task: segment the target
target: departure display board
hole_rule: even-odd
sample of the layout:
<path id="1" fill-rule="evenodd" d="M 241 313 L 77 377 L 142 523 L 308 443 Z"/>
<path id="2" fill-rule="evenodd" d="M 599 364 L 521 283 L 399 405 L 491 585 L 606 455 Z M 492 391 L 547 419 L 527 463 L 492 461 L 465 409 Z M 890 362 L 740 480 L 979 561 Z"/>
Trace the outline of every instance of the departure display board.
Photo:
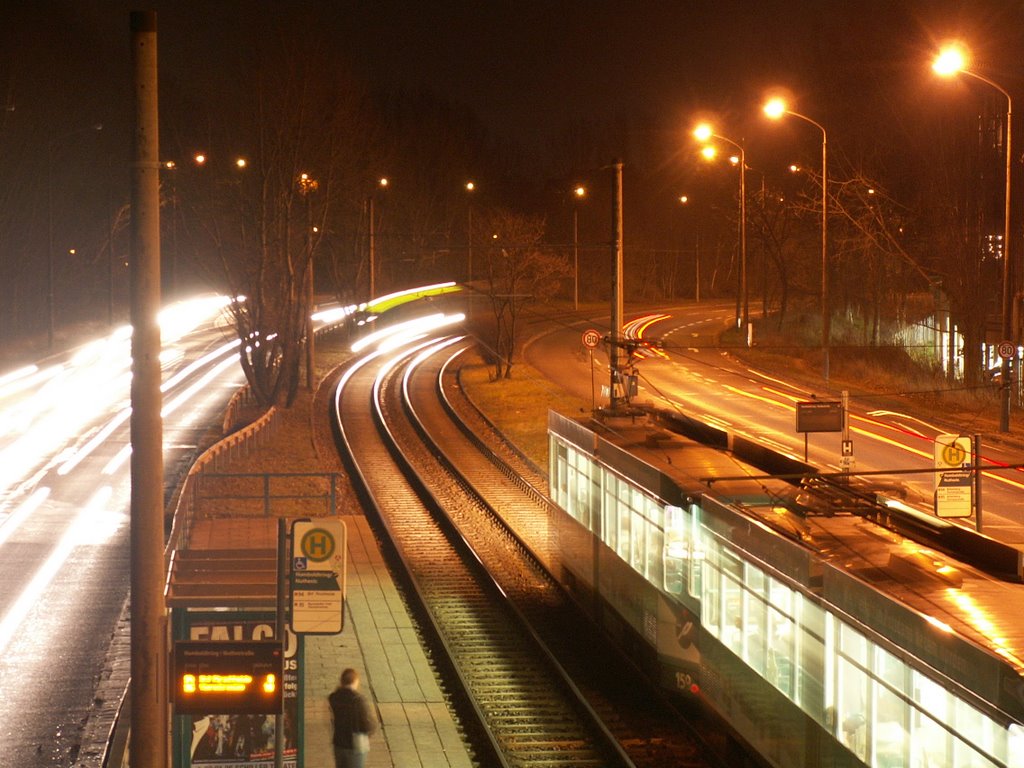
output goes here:
<path id="1" fill-rule="evenodd" d="M 176 714 L 274 714 L 281 712 L 282 696 L 283 649 L 280 643 L 259 641 L 241 642 L 215 642 L 177 641 L 174 645 L 174 662 L 172 666 L 172 699 Z"/>

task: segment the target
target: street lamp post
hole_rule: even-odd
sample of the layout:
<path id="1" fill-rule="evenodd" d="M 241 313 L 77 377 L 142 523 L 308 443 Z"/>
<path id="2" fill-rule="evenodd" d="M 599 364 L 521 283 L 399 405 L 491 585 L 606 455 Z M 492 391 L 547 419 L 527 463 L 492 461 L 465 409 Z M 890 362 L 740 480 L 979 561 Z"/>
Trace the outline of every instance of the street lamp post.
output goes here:
<path id="1" fill-rule="evenodd" d="M 475 182 L 471 180 L 465 183 L 464 187 L 468 194 L 467 215 L 467 283 L 472 282 L 472 245 L 473 231 L 472 216 L 473 212 L 472 199 L 472 193 L 476 190 Z"/>
<path id="2" fill-rule="evenodd" d="M 827 160 L 827 131 L 821 124 L 807 116 L 788 109 L 784 100 L 775 97 L 764 105 L 764 113 L 772 119 L 778 119 L 785 115 L 790 115 L 811 124 L 822 132 L 822 187 L 821 210 L 821 296 L 822 330 L 823 376 L 827 387 L 830 374 L 829 368 L 831 323 L 829 296 L 827 234 L 828 181 Z"/>
<path id="3" fill-rule="evenodd" d="M 306 386 L 308 391 L 312 392 L 314 387 L 314 380 L 315 336 L 312 315 L 314 307 L 314 296 L 313 227 L 310 195 L 318 189 L 320 183 L 305 172 L 300 174 L 298 181 L 299 189 L 305 203 L 306 215 L 305 235 L 306 263 L 307 272 L 305 281 L 307 310 L 305 314 L 306 360 Z"/>
<path id="4" fill-rule="evenodd" d="M 103 127 L 102 123 L 75 130 L 50 140 L 48 145 L 47 162 L 47 313 L 48 320 L 47 333 L 47 348 L 52 351 L 55 335 L 55 273 L 54 250 L 53 203 L 53 170 L 55 146 L 59 143 L 82 132 L 91 131 L 101 131 Z"/>
<path id="5" fill-rule="evenodd" d="M 573 251 L 574 279 L 574 311 L 578 311 L 579 305 L 579 270 L 578 247 L 578 202 L 586 196 L 586 188 L 581 185 L 577 185 L 573 191 Z"/>
<path id="6" fill-rule="evenodd" d="M 695 271 L 694 275 L 695 279 L 695 302 L 700 303 L 700 270 L 699 233 L 694 236 Z M 681 195 L 678 199 L 681 206 L 688 206 L 690 201 L 688 195 Z"/>
<path id="7" fill-rule="evenodd" d="M 967 68 L 966 54 L 957 46 L 949 46 L 941 51 L 934 61 L 932 67 L 936 74 L 947 77 L 960 73 L 970 76 L 998 90 L 1007 100 L 1005 140 L 1005 184 L 1002 285 L 1001 298 L 1001 342 L 1011 341 L 1012 327 L 1011 282 L 1012 281 L 1010 235 L 1012 158 L 1012 98 L 1007 90 L 988 78 Z M 1011 378 L 1010 356 L 1001 356 L 1000 418 L 999 428 L 1002 433 L 1008 432 L 1010 424 Z"/>
<path id="8" fill-rule="evenodd" d="M 367 198 L 368 220 L 368 243 L 369 297 L 372 300 L 376 294 L 376 249 L 375 240 L 376 236 L 375 221 L 375 192 L 372 192 Z M 383 189 L 387 187 L 389 183 L 389 179 L 385 177 L 381 177 L 377 183 L 378 188 Z"/>
<path id="9" fill-rule="evenodd" d="M 737 314 L 737 324 L 745 333 L 749 333 L 749 309 L 747 279 L 746 218 L 746 170 L 745 149 L 741 144 L 721 135 L 715 133 L 709 124 L 700 124 L 694 131 L 694 136 L 700 141 L 705 142 L 713 138 L 733 146 L 738 152 L 738 162 L 740 174 L 740 281 Z M 713 148 L 705 147 L 704 152 L 705 156 L 711 158 L 715 153 Z"/>

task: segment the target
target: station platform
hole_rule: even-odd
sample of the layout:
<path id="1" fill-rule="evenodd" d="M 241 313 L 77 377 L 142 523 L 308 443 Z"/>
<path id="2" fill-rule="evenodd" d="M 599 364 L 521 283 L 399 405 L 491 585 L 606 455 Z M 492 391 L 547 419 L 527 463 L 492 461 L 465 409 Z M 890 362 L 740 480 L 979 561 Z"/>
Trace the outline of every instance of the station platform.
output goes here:
<path id="1" fill-rule="evenodd" d="M 369 524 L 362 514 L 341 516 L 347 527 L 348 551 L 345 625 L 339 636 L 306 636 L 303 677 L 304 739 L 300 746 L 303 768 L 331 768 L 334 764 L 331 742 L 331 718 L 326 696 L 336 687 L 342 670 L 350 666 L 360 672 L 360 691 L 370 699 L 381 726 L 371 738 L 368 768 L 471 768 L 473 764 L 442 695 L 405 606 L 390 575 Z M 277 520 L 264 517 L 234 517 L 198 521 L 190 539 L 190 549 L 221 549 L 226 541 L 245 542 L 247 546 L 274 546 Z"/>

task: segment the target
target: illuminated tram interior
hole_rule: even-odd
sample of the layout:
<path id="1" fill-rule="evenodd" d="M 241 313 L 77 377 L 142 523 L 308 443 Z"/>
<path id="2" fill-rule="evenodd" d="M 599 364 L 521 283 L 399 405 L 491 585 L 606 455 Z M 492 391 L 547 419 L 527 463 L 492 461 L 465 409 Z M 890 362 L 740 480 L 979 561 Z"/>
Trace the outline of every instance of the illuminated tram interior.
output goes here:
<path id="1" fill-rule="evenodd" d="M 573 583 L 586 582 L 655 650 L 663 684 L 696 694 L 772 765 L 863 765 L 884 767 L 997 766 L 1024 767 L 1024 735 L 1020 713 L 1008 715 L 999 696 L 986 694 L 1009 681 L 1021 688 L 1020 674 L 993 656 L 972 669 L 981 652 L 943 627 L 926 627 L 918 633 L 920 648 L 895 645 L 878 627 L 921 621 L 922 616 L 745 514 L 754 506 L 771 515 L 771 498 L 721 499 L 705 489 L 683 491 L 674 480 L 580 424 L 553 413 L 549 416 L 550 495 L 565 515 L 559 530 L 565 568 L 573 572 Z M 870 624 L 853 616 L 846 599 L 868 606 L 882 618 Z M 951 648 L 945 674 L 919 657 Z M 591 563 L 573 541 L 585 533 L 597 541 Z M 618 581 L 635 580 L 635 589 L 611 582 L 612 560 L 630 572 Z"/>

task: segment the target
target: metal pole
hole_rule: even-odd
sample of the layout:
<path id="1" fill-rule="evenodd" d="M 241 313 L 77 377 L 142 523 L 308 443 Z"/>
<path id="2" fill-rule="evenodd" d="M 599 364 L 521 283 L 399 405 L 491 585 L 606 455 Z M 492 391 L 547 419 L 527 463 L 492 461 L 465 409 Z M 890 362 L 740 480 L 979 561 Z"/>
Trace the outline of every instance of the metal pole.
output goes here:
<path id="1" fill-rule="evenodd" d="M 1006 116 L 1006 164 L 1002 283 L 1001 312 L 1001 341 L 1017 341 L 1012 337 L 1012 316 L 1011 289 L 1012 275 L 1010 257 L 1011 250 L 1010 239 L 1012 155 L 1011 151 L 1012 127 L 1012 98 L 1006 93 L 1008 105 Z M 1011 367 L 1010 358 L 1003 357 L 1001 367 L 1001 382 L 1000 432 L 1007 433 L 1010 427 L 1011 385 Z"/>
<path id="2" fill-rule="evenodd" d="M 278 518 L 277 557 L 276 608 L 275 640 L 281 644 L 283 649 L 286 645 L 286 621 L 285 610 L 287 593 L 286 582 L 289 546 L 288 525 L 285 518 Z M 280 709 L 275 716 L 275 740 L 274 763 L 275 768 L 283 768 L 284 760 L 284 697 Z"/>
<path id="3" fill-rule="evenodd" d="M 578 241 L 578 208 L 574 201 L 573 210 L 573 253 L 574 275 L 574 310 L 578 310 L 579 306 L 579 293 L 578 289 L 579 283 Z"/>
<path id="4" fill-rule="evenodd" d="M 163 599 L 164 573 L 164 529 L 160 351 L 161 341 L 157 318 L 160 305 L 160 246 L 156 12 L 131 12 L 133 83 L 135 114 L 131 198 L 131 321 L 132 325 L 131 436 L 131 714 L 130 765 L 149 768 L 168 766 L 168 734 L 169 726 L 166 612 Z"/>
<path id="5" fill-rule="evenodd" d="M 822 131 L 822 210 L 821 233 L 821 268 L 822 274 L 821 278 L 822 328 L 823 370 L 824 381 L 827 387 L 830 377 L 830 306 L 828 292 L 827 226 L 827 184 L 828 180 L 827 165 L 827 137 L 825 129 L 819 125 Z"/>
<path id="6" fill-rule="evenodd" d="M 470 202 L 468 209 L 467 251 L 467 282 L 472 282 L 472 233 L 473 229 L 472 222 L 472 203 Z"/>
<path id="7" fill-rule="evenodd" d="M 314 380 L 315 336 L 312 315 L 314 307 L 314 271 L 312 247 L 312 219 L 310 201 L 309 196 L 312 190 L 306 190 L 305 199 L 307 216 L 306 227 L 306 239 L 307 267 L 306 286 L 307 310 L 305 314 L 306 354 L 306 387 L 308 391 L 312 392 L 314 388 Z"/>
<path id="8" fill-rule="evenodd" d="M 623 162 L 616 160 L 613 164 L 614 175 L 613 179 L 612 210 L 613 225 L 612 242 L 612 297 L 611 327 L 609 336 L 610 386 L 610 409 L 614 411 L 617 404 L 615 388 L 620 372 L 620 362 L 621 330 L 623 322 L 623 225 L 622 198 L 622 180 Z"/>
<path id="9" fill-rule="evenodd" d="M 973 435 L 973 454 L 974 498 L 976 529 L 980 534 L 982 531 L 982 512 L 983 508 L 982 499 L 981 438 L 980 434 Z"/>
<path id="10" fill-rule="evenodd" d="M 375 295 L 375 237 L 374 214 L 374 198 L 372 194 L 368 198 L 367 204 L 368 210 L 368 236 L 369 258 L 369 298 L 373 299 Z"/>
<path id="11" fill-rule="evenodd" d="M 747 258 L 746 235 L 747 226 L 746 213 L 746 190 L 745 175 L 746 165 L 744 148 L 740 145 L 740 195 L 741 239 L 741 294 L 742 300 L 741 329 L 746 339 L 748 333 L 749 315 L 748 287 L 747 276 Z"/>
<path id="12" fill-rule="evenodd" d="M 52 350 L 54 345 L 55 323 L 54 275 L 53 226 L 52 181 L 53 149 L 53 140 L 48 145 L 47 180 L 48 237 L 47 254 L 47 315 L 48 319 L 47 344 L 48 350 Z"/>

